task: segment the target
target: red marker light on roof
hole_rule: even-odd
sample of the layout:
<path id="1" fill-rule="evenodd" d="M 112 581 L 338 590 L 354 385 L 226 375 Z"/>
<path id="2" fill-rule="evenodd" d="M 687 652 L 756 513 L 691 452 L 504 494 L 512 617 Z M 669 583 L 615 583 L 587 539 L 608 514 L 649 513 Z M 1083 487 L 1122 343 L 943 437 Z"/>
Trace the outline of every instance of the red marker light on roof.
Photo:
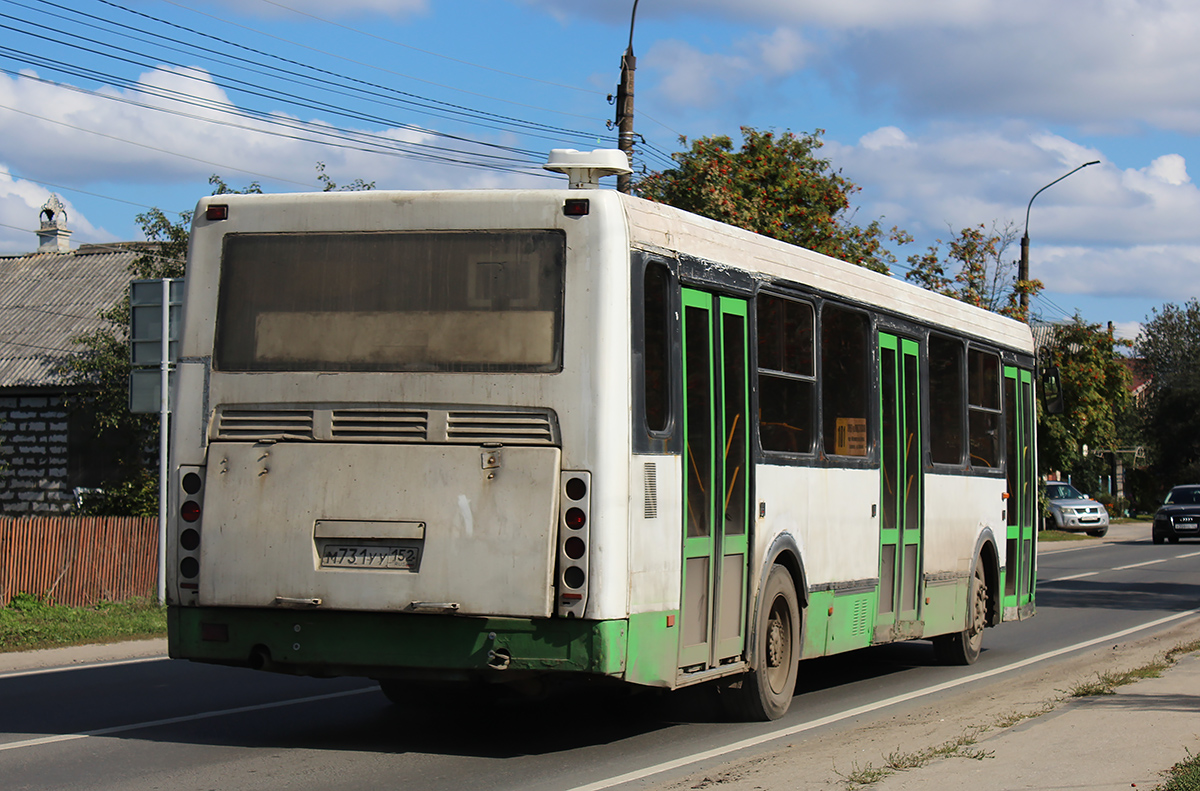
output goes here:
<path id="1" fill-rule="evenodd" d="M 207 221 L 219 221 L 228 219 L 228 205 L 211 205 L 207 207 L 205 216 Z"/>
<path id="2" fill-rule="evenodd" d="M 589 212 L 590 206 L 588 199 L 568 199 L 564 201 L 563 212 L 565 216 L 574 217 L 586 216 Z"/>

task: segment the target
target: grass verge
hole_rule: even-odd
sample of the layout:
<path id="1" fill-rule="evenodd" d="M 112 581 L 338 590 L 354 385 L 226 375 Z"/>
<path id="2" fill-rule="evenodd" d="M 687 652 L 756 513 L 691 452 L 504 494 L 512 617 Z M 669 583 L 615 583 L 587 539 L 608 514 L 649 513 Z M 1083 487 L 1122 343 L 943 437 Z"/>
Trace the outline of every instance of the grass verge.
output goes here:
<path id="1" fill-rule="evenodd" d="M 1089 538 L 1085 533 L 1081 533 L 1062 531 L 1054 529 L 1046 529 L 1038 532 L 1038 542 L 1050 542 L 1073 541 L 1085 540 Z"/>
<path id="2" fill-rule="evenodd" d="M 6 607 L 0 607 L 0 652 L 12 652 L 90 643 L 103 643 L 166 636 L 166 610 L 148 598 L 138 598 L 117 602 L 102 602 L 92 607 L 72 607 L 44 603 L 31 595 L 22 593 L 14 597 Z"/>

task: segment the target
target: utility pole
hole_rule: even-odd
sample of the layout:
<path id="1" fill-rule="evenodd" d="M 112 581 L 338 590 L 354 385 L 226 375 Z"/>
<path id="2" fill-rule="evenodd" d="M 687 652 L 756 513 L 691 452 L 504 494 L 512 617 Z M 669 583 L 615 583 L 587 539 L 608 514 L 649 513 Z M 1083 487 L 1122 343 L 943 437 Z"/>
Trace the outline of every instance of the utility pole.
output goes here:
<path id="1" fill-rule="evenodd" d="M 634 73 L 636 69 L 636 59 L 633 52 L 633 32 L 638 0 L 634 0 L 628 46 L 621 59 L 621 76 L 616 95 L 616 123 L 618 130 L 618 148 L 626 154 L 632 167 L 634 103 Z M 617 174 L 617 191 L 627 194 L 631 193 L 631 174 Z"/>

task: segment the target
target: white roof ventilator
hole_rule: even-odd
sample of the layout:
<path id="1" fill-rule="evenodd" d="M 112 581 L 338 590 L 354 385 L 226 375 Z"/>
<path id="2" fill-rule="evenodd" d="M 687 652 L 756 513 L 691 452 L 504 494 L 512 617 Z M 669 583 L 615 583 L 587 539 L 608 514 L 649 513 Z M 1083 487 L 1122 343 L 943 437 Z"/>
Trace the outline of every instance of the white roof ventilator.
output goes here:
<path id="1" fill-rule="evenodd" d="M 572 149 L 551 149 L 547 162 L 543 165 L 544 169 L 568 175 L 570 189 L 599 189 L 599 179 L 605 176 L 632 173 L 627 155 L 619 149 L 600 149 L 582 152 Z"/>

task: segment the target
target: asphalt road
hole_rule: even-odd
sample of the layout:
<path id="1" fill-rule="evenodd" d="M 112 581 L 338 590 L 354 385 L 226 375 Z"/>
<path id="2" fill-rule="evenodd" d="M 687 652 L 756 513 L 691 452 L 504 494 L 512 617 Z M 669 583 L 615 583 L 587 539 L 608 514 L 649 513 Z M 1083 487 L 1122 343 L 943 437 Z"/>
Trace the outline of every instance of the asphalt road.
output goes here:
<path id="1" fill-rule="evenodd" d="M 1039 556 L 1038 617 L 987 631 L 982 659 L 972 668 L 937 667 L 930 644 L 918 641 L 804 663 L 793 709 L 782 721 L 763 725 L 714 721 L 706 691 L 628 700 L 596 690 L 552 700 L 473 710 L 401 710 L 390 705 L 371 682 L 305 679 L 165 660 L 0 677 L 0 787 L 7 789 L 371 789 L 394 787 L 425 789 L 509 789 L 642 788 L 694 770 L 693 755 L 709 761 L 728 755 L 729 745 L 739 745 L 743 754 L 770 747 L 774 738 L 839 728 L 850 711 L 858 723 L 915 700 L 947 694 L 947 690 L 1004 683 L 1007 668 L 1019 663 L 1054 662 L 1084 643 L 1120 633 L 1143 634 L 1142 626 L 1200 608 L 1200 543 L 1153 546 L 1147 525 L 1115 526 L 1108 541 L 1044 546 Z"/>

